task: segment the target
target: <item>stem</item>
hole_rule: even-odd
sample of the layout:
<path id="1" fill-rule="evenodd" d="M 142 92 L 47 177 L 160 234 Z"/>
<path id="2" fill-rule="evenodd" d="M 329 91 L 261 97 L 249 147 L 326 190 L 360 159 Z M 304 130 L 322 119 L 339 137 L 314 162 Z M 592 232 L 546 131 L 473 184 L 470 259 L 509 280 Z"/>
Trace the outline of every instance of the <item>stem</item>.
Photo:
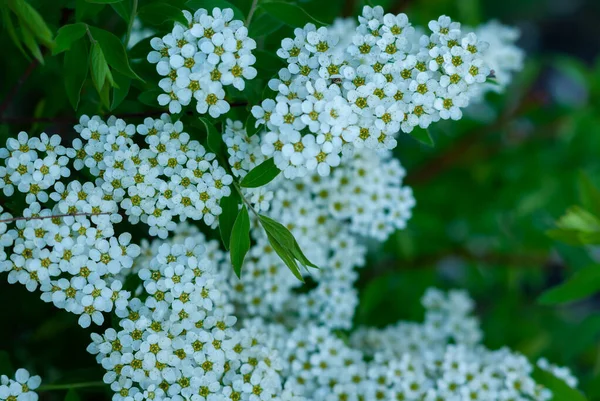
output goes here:
<path id="1" fill-rule="evenodd" d="M 245 23 L 246 27 L 249 27 L 250 23 L 255 12 L 257 7 L 258 1 L 259 0 L 253 0 L 247 17 Z"/>
<path id="2" fill-rule="evenodd" d="M 106 383 L 97 381 L 95 382 L 88 382 L 76 383 L 66 384 L 44 385 L 40 386 L 36 391 L 47 391 L 58 390 L 73 389 L 80 388 L 97 387 L 101 387 L 106 386 Z"/>
<path id="3" fill-rule="evenodd" d="M 242 200 L 248 207 L 257 218 L 259 218 L 259 214 L 258 213 L 251 204 L 244 196 L 242 192 L 241 188 L 237 182 L 233 180 L 233 184 L 235 188 L 239 194 Z"/>
<path id="4" fill-rule="evenodd" d="M 108 212 L 101 213 L 85 213 L 65 214 L 45 216 L 23 217 L 18 217 L 7 219 L 0 220 L 0 223 L 8 223 L 21 220 L 39 220 L 51 218 L 73 217 L 80 216 L 93 216 L 106 215 L 111 214 Z"/>
<path id="5" fill-rule="evenodd" d="M 128 46 L 134 21 L 137 13 L 138 1 L 139 0 L 133 0 L 132 10 L 130 20 L 128 24 L 128 27 L 124 43 L 126 48 Z"/>

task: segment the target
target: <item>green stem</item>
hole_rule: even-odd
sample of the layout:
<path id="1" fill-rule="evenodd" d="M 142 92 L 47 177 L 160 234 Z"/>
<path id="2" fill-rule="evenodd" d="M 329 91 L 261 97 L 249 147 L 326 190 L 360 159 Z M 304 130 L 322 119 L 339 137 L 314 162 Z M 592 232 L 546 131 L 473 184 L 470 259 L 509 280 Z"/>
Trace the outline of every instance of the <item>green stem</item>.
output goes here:
<path id="1" fill-rule="evenodd" d="M 36 390 L 39 391 L 65 390 L 72 389 L 82 388 L 97 387 L 101 387 L 106 386 L 106 383 L 97 381 L 95 382 L 87 382 L 77 383 L 65 384 L 45 385 L 41 386 Z"/>
<path id="2" fill-rule="evenodd" d="M 233 181 L 233 184 L 235 188 L 239 194 L 241 198 L 243 203 L 247 205 L 249 210 L 259 219 L 259 215 L 253 207 L 251 203 L 245 198 L 242 192 L 240 185 L 235 181 Z"/>
<path id="3" fill-rule="evenodd" d="M 250 23 L 255 12 L 257 7 L 258 1 L 259 0 L 253 0 L 247 17 L 245 23 L 246 27 L 249 27 Z"/>
<path id="4" fill-rule="evenodd" d="M 133 2 L 130 20 L 128 26 L 127 33 L 125 39 L 125 44 L 124 42 L 126 49 L 128 46 L 129 42 L 134 21 L 137 13 L 138 1 L 139 0 L 133 0 Z"/>

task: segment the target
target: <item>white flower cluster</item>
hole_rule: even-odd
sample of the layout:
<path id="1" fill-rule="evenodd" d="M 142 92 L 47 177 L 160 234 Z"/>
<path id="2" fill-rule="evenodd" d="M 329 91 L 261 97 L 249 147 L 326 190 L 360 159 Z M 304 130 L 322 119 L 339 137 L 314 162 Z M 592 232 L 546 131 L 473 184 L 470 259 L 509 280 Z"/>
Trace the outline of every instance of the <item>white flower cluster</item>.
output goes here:
<path id="1" fill-rule="evenodd" d="M 0 185 L 6 196 L 14 196 L 14 189 L 24 193 L 27 206 L 18 219 L 2 213 L 0 228 L 0 272 L 8 272 L 8 283 L 22 283 L 30 292 L 40 288 L 43 300 L 80 316 L 79 323 L 84 328 L 92 323 L 103 324 L 105 312 L 120 311 L 126 306 L 130 294 L 122 289 L 122 280 L 140 251 L 139 246 L 131 243 L 132 235 L 128 233 L 116 235 L 113 225 L 123 220 L 123 213 L 133 225 L 141 221 L 149 225 L 149 233 L 164 238 L 177 226 L 173 218 L 200 220 L 215 227 L 220 212 L 219 201 L 223 196 L 229 196 L 232 178 L 198 142 L 190 139 L 180 122 L 172 123 L 167 114 L 158 119 L 147 118 L 138 128 L 112 116 L 105 122 L 98 117 L 83 116 L 75 129 L 81 137 L 74 140 L 72 148 L 62 146 L 59 135 L 29 138 L 25 132 L 7 141 L 7 148 L 0 149 L 5 166 L 0 168 Z M 70 160 L 75 170 L 87 169 L 96 178 L 94 182 L 60 181 L 71 175 Z M 141 148 L 134 140 L 136 133 L 144 136 L 146 147 Z"/>
<path id="2" fill-rule="evenodd" d="M 5 375 L 0 375 L 0 401 L 38 401 L 38 394 L 34 391 L 41 385 L 41 380 L 40 376 L 30 376 L 30 373 L 25 369 L 21 368 L 16 371 L 14 380 Z"/>
<path id="3" fill-rule="evenodd" d="M 215 118 L 230 111 L 230 105 L 225 99 L 225 86 L 231 85 L 240 91 L 245 88 L 245 80 L 253 79 L 257 73 L 253 65 L 256 60 L 251 51 L 257 47 L 255 41 L 248 37 L 248 31 L 242 21 L 233 19 L 233 9 L 214 8 L 211 15 L 204 9 L 200 9 L 193 14 L 184 11 L 188 26 L 177 23 L 171 32 L 162 38 L 152 38 L 151 45 L 154 50 L 150 52 L 147 58 L 150 63 L 156 64 L 157 72 L 165 78 L 160 80 L 159 86 L 165 93 L 158 96 L 158 103 L 163 106 L 168 105 L 170 113 L 178 113 L 191 102 L 193 97 L 196 101 L 196 111 L 201 114 L 208 113 Z"/>
<path id="4" fill-rule="evenodd" d="M 317 28 L 311 24 L 296 29 L 294 38 L 284 39 L 277 54 L 289 64 L 279 72 L 279 78 L 269 81 L 269 87 L 277 93 L 274 99 L 268 99 L 251 109 L 259 124 L 265 124 L 268 131 L 262 141 L 262 154 L 274 157 L 276 164 L 288 178 L 303 176 L 315 170 L 322 176 L 329 175 L 331 168 L 339 165 L 342 157 L 355 148 L 391 149 L 396 146 L 395 136 L 399 131 L 410 132 L 417 126 L 424 128 L 441 119 L 461 119 L 461 109 L 467 106 L 477 87 L 484 83 L 489 73 L 481 55 L 487 44 L 480 41 L 474 33 L 463 33 L 459 24 L 444 16 L 429 23 L 431 34 L 425 35 L 411 26 L 406 15 L 384 14 L 382 6 L 373 8 L 366 6 L 354 32 L 348 30 L 344 35 L 342 29 L 350 24 L 339 23 L 333 28 Z M 352 44 L 346 45 L 339 35 L 352 38 Z"/>
<path id="5" fill-rule="evenodd" d="M 57 307 L 79 315 L 79 324 L 85 328 L 93 321 L 97 324 L 102 324 L 104 320 L 102 313 L 125 307 L 129 296 L 115 276 L 132 265 L 132 258 L 139 254 L 139 246 L 130 243 L 132 234 L 126 233 L 116 236 L 112 225 L 121 221 L 116 201 L 108 198 L 102 189 L 89 182 L 83 184 L 75 180 L 66 185 L 57 180 L 70 174 L 65 162 L 37 164 L 39 161 L 56 160 L 71 154 L 76 150 L 60 146 L 60 137 L 42 134 L 39 138 L 30 138 L 22 131 L 16 140 L 8 140 L 6 149 L 1 149 L 0 153 L 6 155 L 5 164 L 5 191 L 12 192 L 11 185 L 16 185 L 20 191 L 27 192 L 26 201 L 29 205 L 23 210 L 22 217 L 13 219 L 8 213 L 3 213 L 0 228 L 0 243 L 3 249 L 0 255 L 0 272 L 8 272 L 8 283 L 21 283 L 30 291 L 35 291 L 39 286 L 42 292 L 41 298 Z M 28 190 L 22 184 L 27 183 Z"/>
<path id="6" fill-rule="evenodd" d="M 281 319 L 319 322 L 333 328 L 349 328 L 357 301 L 357 296 L 353 286 L 357 276 L 354 268 L 363 265 L 366 248 L 360 245 L 359 236 L 370 237 L 383 241 L 396 229 L 404 228 L 415 203 L 411 189 L 401 185 L 405 173 L 399 162 L 386 151 L 377 152 L 362 148 L 325 178 L 315 174 L 293 180 L 278 177 L 266 187 L 244 190 L 244 194 L 259 211 L 268 212 L 269 216 L 285 225 L 292 232 L 309 260 L 322 268 L 306 272 L 306 277 L 316 282 L 316 288 L 307 293 L 297 293 L 301 283 L 293 276 L 271 247 L 260 227 L 252 231 L 255 243 L 245 261 L 241 280 L 231 272 L 231 266 L 227 265 L 223 270 L 228 274 L 232 289 L 231 300 L 243 307 L 249 316 L 260 316 L 266 319 Z M 248 137 L 241 123 L 228 121 L 224 136 L 234 176 L 243 177 L 254 167 L 264 161 L 265 157 L 260 151 L 259 135 Z"/>
<path id="7" fill-rule="evenodd" d="M 494 76 L 495 83 L 487 83 L 479 87 L 484 94 L 487 91 L 492 91 L 501 92 L 511 83 L 513 74 L 523 68 L 525 52 L 514 43 L 520 38 L 520 31 L 514 27 L 503 25 L 497 21 L 491 21 L 477 26 L 474 31 L 478 38 L 490 44 L 489 47 L 482 51 L 482 56 L 485 63 L 491 70 Z"/>
<path id="8" fill-rule="evenodd" d="M 222 292 L 223 281 L 216 267 L 223 257 L 216 242 L 207 242 L 201 233 L 189 227 L 180 226 L 175 237 L 167 241 L 158 240 L 144 247 L 141 257 L 137 260 L 135 269 L 143 283 L 145 299 L 135 298 L 130 301 L 127 310 L 120 312 L 119 330 L 109 329 L 102 335 L 92 334 L 93 343 L 88 347 L 88 351 L 97 355 L 97 360 L 107 371 L 103 379 L 115 393 L 113 401 L 145 400 L 238 401 L 267 401 L 278 397 L 281 387 L 278 355 L 264 346 L 260 337 L 252 330 L 234 328 L 237 319 L 232 314 L 232 307 Z"/>
<path id="9" fill-rule="evenodd" d="M 96 178 L 95 185 L 104 191 L 104 196 L 118 202 L 131 223 L 135 224 L 141 221 L 150 226 L 150 234 L 164 238 L 175 228 L 174 218 L 202 220 L 209 226 L 216 226 L 218 216 L 221 212 L 219 202 L 222 197 L 230 195 L 232 178 L 217 162 L 213 153 L 207 152 L 198 141 L 190 139 L 190 135 L 183 131 L 183 124 L 179 121 L 172 123 L 168 114 L 163 114 L 160 119 L 145 118 L 144 123 L 137 126 L 111 116 L 105 123 L 97 116 L 90 118 L 84 115 L 75 128 L 83 141 L 75 140 L 74 145 L 78 159 L 75 163 L 75 169 L 87 167 Z M 142 148 L 133 140 L 136 133 L 144 136 L 146 147 Z"/>
<path id="10" fill-rule="evenodd" d="M 353 401 L 400 400 L 449 401 L 482 400 L 506 401 L 513 400 L 549 400 L 552 396 L 549 390 L 537 384 L 531 377 L 533 367 L 526 358 L 505 348 L 497 351 L 488 350 L 469 337 L 463 343 L 463 334 L 456 335 L 443 329 L 439 333 L 434 321 L 444 327 L 461 330 L 461 323 L 471 327 L 473 319 L 464 314 L 470 309 L 470 300 L 461 293 L 452 293 L 447 297 L 438 291 L 433 290 L 427 294 L 425 304 L 432 304 L 427 310 L 426 324 L 404 322 L 405 330 L 369 330 L 371 339 L 378 337 L 385 342 L 373 344 L 364 340 L 364 333 L 357 334 L 352 340 L 364 348 L 351 348 L 327 328 L 310 325 L 300 326 L 290 329 L 278 324 L 267 325 L 257 320 L 245 321 L 246 326 L 256 330 L 266 330 L 269 345 L 280 353 L 283 363 L 282 376 L 284 394 L 293 394 L 297 401 L 310 400 Z M 455 312 L 449 311 L 454 305 L 458 308 Z M 438 300 L 449 304 L 437 305 Z"/>

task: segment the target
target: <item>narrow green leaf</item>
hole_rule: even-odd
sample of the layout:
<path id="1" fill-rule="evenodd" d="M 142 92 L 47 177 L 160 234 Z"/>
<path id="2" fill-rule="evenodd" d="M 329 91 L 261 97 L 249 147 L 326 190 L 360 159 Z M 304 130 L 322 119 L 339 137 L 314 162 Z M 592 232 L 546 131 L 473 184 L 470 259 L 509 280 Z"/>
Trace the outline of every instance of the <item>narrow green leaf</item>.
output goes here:
<path id="1" fill-rule="evenodd" d="M 559 285 L 544 292 L 538 299 L 539 303 L 548 305 L 565 303 L 579 300 L 592 295 L 600 291 L 600 266 L 596 265 L 591 265 L 577 272 L 567 281 Z"/>
<path id="2" fill-rule="evenodd" d="M 78 394 L 74 389 L 69 389 L 66 394 L 64 401 L 81 401 L 81 399 Z"/>
<path id="3" fill-rule="evenodd" d="M 131 82 L 131 78 L 127 77 L 120 73 L 115 71 L 113 75 L 114 80 L 117 87 L 113 91 L 113 96 L 110 109 L 113 110 L 117 108 L 122 102 L 126 97 L 129 92 Z"/>
<path id="4" fill-rule="evenodd" d="M 35 37 L 43 44 L 47 47 L 53 47 L 52 33 L 50 29 L 49 29 L 41 15 L 28 3 L 24 0 L 13 0 L 8 3 L 19 19 L 20 23 L 28 28 Z"/>
<path id="5" fill-rule="evenodd" d="M 24 49 L 18 36 L 16 32 L 15 27 L 12 20 L 11 14 L 6 7 L 0 7 L 0 11 L 2 14 L 2 19 L 3 25 L 6 29 L 11 39 L 15 45 L 24 56 L 28 59 L 30 58 Z"/>
<path id="6" fill-rule="evenodd" d="M 275 165 L 273 158 L 269 158 L 254 168 L 244 177 L 240 183 L 241 186 L 247 188 L 255 188 L 263 186 L 271 182 L 274 178 L 278 176 L 281 171 Z"/>
<path id="7" fill-rule="evenodd" d="M 312 23 L 318 26 L 322 26 L 327 25 L 308 14 L 305 10 L 296 4 L 279 1 L 271 1 L 260 4 L 260 7 L 270 15 L 276 19 L 284 23 L 293 27 L 303 27 L 308 23 Z"/>
<path id="8" fill-rule="evenodd" d="M 185 5 L 190 9 L 194 11 L 202 8 L 207 10 L 211 14 L 214 7 L 223 9 L 225 8 L 229 8 L 233 10 L 235 19 L 244 20 L 246 16 L 240 10 L 240 9 L 231 3 L 225 0 L 188 0 Z"/>
<path id="9" fill-rule="evenodd" d="M 234 271 L 238 278 L 241 276 L 241 270 L 245 256 L 250 247 L 250 237 L 249 233 L 250 229 L 250 221 L 248 211 L 245 204 L 239 212 L 232 228 L 230 243 L 230 256 Z"/>
<path id="10" fill-rule="evenodd" d="M 219 217 L 219 228 L 222 241 L 226 250 L 229 250 L 232 229 L 238 213 L 241 199 L 237 191 L 232 191 L 230 196 L 221 198 L 220 205 L 222 211 Z"/>
<path id="11" fill-rule="evenodd" d="M 67 50 L 64 56 L 63 68 L 66 92 L 69 100 L 74 110 L 77 110 L 79 104 L 81 91 L 87 77 L 88 69 L 88 61 L 89 55 L 86 42 L 83 40 L 79 40 L 74 42 L 69 50 Z"/>
<path id="12" fill-rule="evenodd" d="M 430 134 L 429 130 L 418 127 L 416 127 L 408 134 L 410 135 L 415 139 L 420 142 L 430 147 L 434 147 L 435 144 L 433 139 Z"/>
<path id="13" fill-rule="evenodd" d="M 123 43 L 113 34 L 105 30 L 90 26 L 89 28 L 93 37 L 99 44 L 105 56 L 107 62 L 110 67 L 123 74 L 131 78 L 139 80 L 143 82 L 143 80 L 131 69 Z"/>
<path id="14" fill-rule="evenodd" d="M 85 35 L 86 31 L 86 25 L 83 23 L 73 23 L 75 24 L 64 25 L 58 30 L 57 35 L 55 41 L 56 44 L 53 50 L 52 54 L 55 55 L 70 49 L 71 45 L 76 41 Z"/>
<path id="15" fill-rule="evenodd" d="M 6 375 L 10 377 L 14 375 L 15 371 L 11 362 L 9 355 L 6 351 L 2 350 L 0 350 L 0 375 Z"/>
<path id="16" fill-rule="evenodd" d="M 294 258 L 286 248 L 273 236 L 267 231 L 267 235 L 269 242 L 271 246 L 286 265 L 295 277 L 302 282 L 304 282 L 302 275 L 298 266 Z"/>
<path id="17" fill-rule="evenodd" d="M 106 80 L 107 76 L 110 72 L 102 49 L 98 43 L 92 43 L 90 54 L 90 66 L 91 76 L 94 84 L 99 94 L 103 87 Z"/>
<path id="18" fill-rule="evenodd" d="M 182 10 L 177 7 L 167 3 L 151 3 L 144 6 L 139 9 L 139 16 L 146 22 L 152 25 L 160 25 L 167 21 L 174 21 L 179 22 L 184 25 L 187 25 L 188 23 L 182 12 Z"/>
<path id="19" fill-rule="evenodd" d="M 579 189 L 582 206 L 596 216 L 600 216 L 600 191 L 593 183 L 588 176 L 584 172 L 580 172 L 579 177 Z"/>
<path id="20" fill-rule="evenodd" d="M 23 26 L 21 30 L 23 42 L 27 48 L 38 61 L 42 64 L 44 64 L 43 56 L 35 39 L 32 33 L 27 26 Z"/>
<path id="21" fill-rule="evenodd" d="M 293 235 L 287 228 L 280 223 L 264 215 L 259 215 L 259 217 L 261 224 L 267 233 L 273 237 L 290 253 L 292 257 L 299 261 L 302 265 L 317 268 L 319 268 L 307 259 Z"/>
<path id="22" fill-rule="evenodd" d="M 554 401 L 587 401 L 587 398 L 579 391 L 570 387 L 562 380 L 558 378 L 551 373 L 536 366 L 532 374 L 532 378 L 539 384 L 547 388 L 551 391 L 553 396 L 551 400 Z"/>

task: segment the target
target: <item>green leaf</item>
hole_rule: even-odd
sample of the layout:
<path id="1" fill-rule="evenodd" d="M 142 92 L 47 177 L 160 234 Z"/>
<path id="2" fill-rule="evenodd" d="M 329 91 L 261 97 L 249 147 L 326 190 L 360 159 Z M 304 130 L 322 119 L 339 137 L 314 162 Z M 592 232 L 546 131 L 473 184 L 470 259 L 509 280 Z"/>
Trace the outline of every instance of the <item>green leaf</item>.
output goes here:
<path id="1" fill-rule="evenodd" d="M 264 215 L 259 215 L 259 219 L 267 234 L 272 236 L 279 243 L 297 260 L 305 266 L 308 266 L 318 268 L 318 267 L 308 260 L 300 248 L 299 245 L 291 232 L 284 226 L 280 223 Z"/>
<path id="2" fill-rule="evenodd" d="M 263 10 L 276 19 L 284 23 L 293 27 L 303 27 L 308 23 L 312 23 L 318 26 L 322 26 L 327 24 L 316 19 L 310 15 L 302 8 L 296 4 L 279 1 L 274 1 L 270 2 L 266 2 L 259 5 Z"/>
<path id="3" fill-rule="evenodd" d="M 101 47 L 109 66 L 124 75 L 144 82 L 130 67 L 126 52 L 123 43 L 113 34 L 105 30 L 90 26 L 89 29 L 94 39 L 98 42 Z"/>
<path id="4" fill-rule="evenodd" d="M 207 143 L 209 150 L 216 154 L 218 156 L 222 154 L 223 148 L 223 143 L 222 136 L 211 122 L 205 118 L 199 116 L 199 119 L 205 127 L 207 135 Z"/>
<path id="5" fill-rule="evenodd" d="M 58 30 L 57 35 L 55 41 L 56 45 L 53 50 L 52 54 L 55 55 L 70 49 L 71 45 L 76 41 L 85 35 L 86 31 L 86 24 L 82 23 L 77 23 L 73 24 L 65 25 Z"/>
<path id="6" fill-rule="evenodd" d="M 430 147 L 434 147 L 435 144 L 433 139 L 430 134 L 429 130 L 418 127 L 416 127 L 408 134 L 410 135 L 415 139 L 420 142 Z"/>
<path id="7" fill-rule="evenodd" d="M 101 4 L 109 4 L 122 2 L 124 0 L 85 0 L 90 3 Z"/>
<path id="8" fill-rule="evenodd" d="M 551 373 L 536 366 L 532 374 L 532 378 L 539 384 L 547 388 L 551 391 L 553 396 L 551 400 L 554 401 L 587 401 L 587 398 L 579 391 L 570 387 L 562 380 L 558 378 Z"/>
<path id="9" fill-rule="evenodd" d="M 281 28 L 284 24 L 279 20 L 275 18 L 269 14 L 265 12 L 254 18 L 251 22 L 249 29 L 249 37 L 255 38 L 268 35 L 276 31 Z"/>
<path id="10" fill-rule="evenodd" d="M 220 205 L 222 211 L 219 217 L 219 228 L 222 241 L 226 250 L 229 250 L 232 229 L 239 210 L 239 204 L 241 203 L 241 199 L 237 191 L 231 191 L 230 196 L 221 198 Z"/>
<path id="11" fill-rule="evenodd" d="M 223 9 L 225 8 L 229 8 L 233 10 L 235 19 L 238 19 L 244 21 L 246 16 L 242 13 L 240 9 L 231 3 L 225 0 L 188 0 L 185 5 L 190 9 L 195 11 L 202 8 L 207 10 L 211 14 L 214 7 Z"/>
<path id="12" fill-rule="evenodd" d="M 88 67 L 88 60 L 89 56 L 87 46 L 85 40 L 79 40 L 74 42 L 69 50 L 67 50 L 64 56 L 63 68 L 65 83 L 65 87 L 68 99 L 74 110 L 77 110 L 79 104 L 81 91 L 87 77 Z"/>
<path id="13" fill-rule="evenodd" d="M 580 172 L 579 177 L 579 189 L 582 206 L 596 216 L 600 216 L 600 190 L 593 184 L 588 175 L 587 176 L 584 172 Z"/>
<path id="14" fill-rule="evenodd" d="M 7 2 L 9 6 L 17 16 L 21 24 L 27 27 L 38 40 L 47 47 L 53 47 L 52 33 L 39 13 L 28 3 L 24 0 L 11 0 Z"/>
<path id="15" fill-rule="evenodd" d="M 267 237 L 271 246 L 286 265 L 295 277 L 302 282 L 304 282 L 302 275 L 298 266 L 294 258 L 286 248 L 281 245 L 275 237 L 271 235 L 267 231 Z"/>
<path id="16" fill-rule="evenodd" d="M 64 401 L 81 401 L 81 399 L 78 394 L 74 389 L 69 389 L 66 394 Z"/>
<path id="17" fill-rule="evenodd" d="M 31 31 L 24 25 L 21 30 L 23 41 L 26 47 L 38 61 L 42 64 L 44 64 L 43 56 L 35 39 Z"/>
<path id="18" fill-rule="evenodd" d="M 126 97 L 129 92 L 131 81 L 131 79 L 118 72 L 113 72 L 113 76 L 115 83 L 117 87 L 113 91 L 113 97 L 110 109 L 113 110 L 117 108 L 122 102 Z"/>
<path id="19" fill-rule="evenodd" d="M 263 186 L 267 184 L 273 180 L 282 171 L 276 167 L 273 158 L 269 158 L 254 168 L 244 177 L 240 183 L 241 186 L 247 188 L 255 188 Z"/>
<path id="20" fill-rule="evenodd" d="M 139 17 L 142 18 L 148 23 L 152 25 L 160 25 L 167 21 L 174 21 L 179 22 L 184 25 L 187 25 L 188 23 L 183 14 L 181 9 L 168 3 L 151 3 L 139 8 Z"/>
<path id="21" fill-rule="evenodd" d="M 29 55 L 25 51 L 17 34 L 12 20 L 11 14 L 8 9 L 4 7 L 0 7 L 0 11 L 2 14 L 2 18 L 3 26 L 6 28 L 11 39 L 15 45 L 24 56 L 29 60 Z"/>
<path id="22" fill-rule="evenodd" d="M 538 303 L 549 305 L 558 304 L 576 301 L 592 295 L 600 291 L 600 266 L 596 265 L 591 265 L 577 272 L 567 281 L 559 285 L 544 292 L 538 299 Z"/>
<path id="23" fill-rule="evenodd" d="M 10 360 L 9 354 L 5 351 L 4 350 L 0 350 L 0 375 L 6 375 L 12 378 L 15 372 L 15 371 Z"/>
<path id="24" fill-rule="evenodd" d="M 91 76 L 94 84 L 99 94 L 100 93 L 110 72 L 109 68 L 104 56 L 102 49 L 98 43 L 92 43 L 90 55 L 90 64 Z"/>
<path id="25" fill-rule="evenodd" d="M 250 247 L 250 237 L 249 233 L 250 229 L 250 221 L 248 211 L 245 205 L 244 205 L 238 214 L 232 229 L 230 241 L 230 256 L 234 271 L 239 278 L 241 274 L 241 270 L 245 256 Z"/>

